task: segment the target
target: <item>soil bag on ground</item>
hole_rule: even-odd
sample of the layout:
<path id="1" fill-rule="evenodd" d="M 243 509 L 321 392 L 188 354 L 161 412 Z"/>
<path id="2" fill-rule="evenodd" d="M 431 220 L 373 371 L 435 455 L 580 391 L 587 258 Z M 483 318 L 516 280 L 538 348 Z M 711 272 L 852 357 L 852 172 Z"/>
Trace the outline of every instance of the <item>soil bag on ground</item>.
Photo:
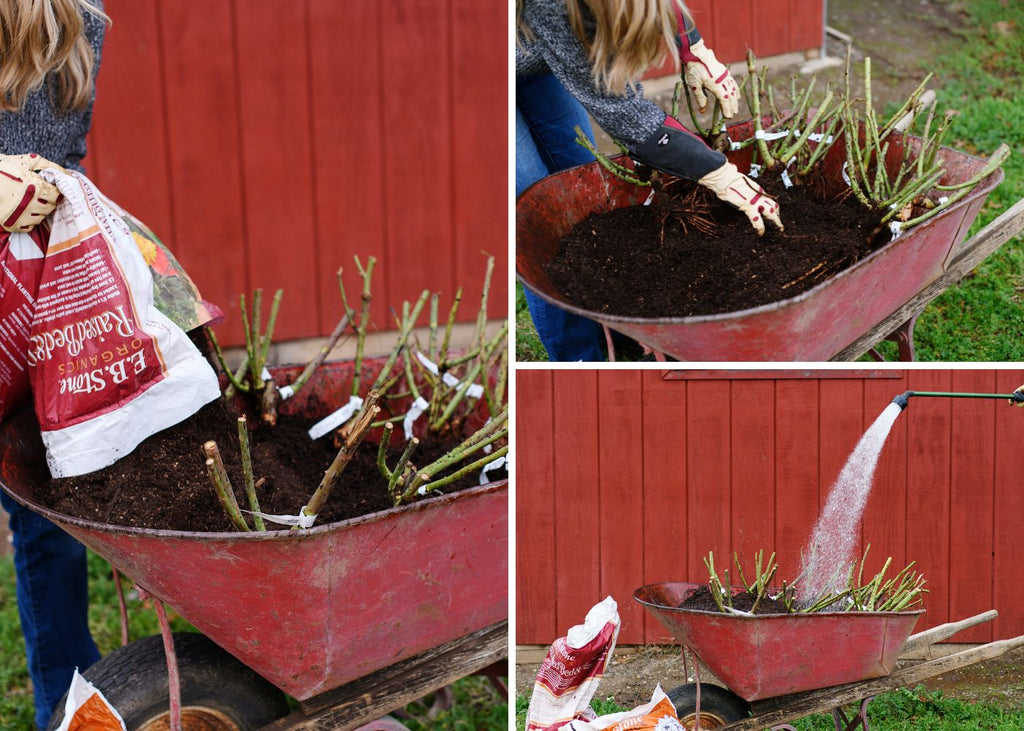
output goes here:
<path id="1" fill-rule="evenodd" d="M 562 728 L 566 731 L 686 731 L 678 719 L 674 705 L 659 685 L 655 689 L 650 702 L 631 710 L 607 715 L 588 721 L 574 721 Z"/>
<path id="2" fill-rule="evenodd" d="M 525 731 L 551 731 L 564 728 L 577 728 L 569 725 L 575 720 L 591 720 L 596 716 L 589 705 L 615 647 L 620 624 L 616 601 L 609 596 L 589 611 L 583 624 L 572 627 L 566 635 L 553 643 L 538 672 L 526 720 Z"/>
<path id="3" fill-rule="evenodd" d="M 75 670 L 66 698 L 62 722 L 56 731 L 125 731 L 126 727 L 121 716 L 100 691 Z"/>
<path id="4" fill-rule="evenodd" d="M 65 477 L 88 473 L 112 464 L 148 437 L 184 419 L 220 395 L 216 373 L 186 335 L 185 330 L 210 321 L 220 313 L 202 303 L 192 284 L 155 238 L 142 225 L 102 195 L 84 175 L 48 169 L 40 173 L 60 189 L 62 196 L 52 215 L 31 234 L 11 234 L 0 248 L 3 279 L 0 289 L 0 416 L 6 416 L 24 399 L 29 385 L 52 476 Z M 164 266 L 166 273 L 155 276 L 151 265 Z M 172 318 L 158 309 L 154 292 Z"/>

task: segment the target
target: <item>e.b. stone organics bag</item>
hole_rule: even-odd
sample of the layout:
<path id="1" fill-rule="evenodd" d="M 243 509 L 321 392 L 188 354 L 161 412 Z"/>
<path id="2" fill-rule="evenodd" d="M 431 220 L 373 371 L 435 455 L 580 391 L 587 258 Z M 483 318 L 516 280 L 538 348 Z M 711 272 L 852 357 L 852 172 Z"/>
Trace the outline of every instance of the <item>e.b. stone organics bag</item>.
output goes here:
<path id="1" fill-rule="evenodd" d="M 148 437 L 183 420 L 220 395 L 215 372 L 183 330 L 154 306 L 154 279 L 124 212 L 103 196 L 84 175 L 47 168 L 40 174 L 58 187 L 63 195 L 49 218 L 49 236 L 42 225 L 31 234 L 11 234 L 0 254 L 3 279 L 0 312 L 0 414 L 7 415 L 22 398 L 27 375 L 51 473 L 55 478 L 84 474 L 110 465 Z"/>

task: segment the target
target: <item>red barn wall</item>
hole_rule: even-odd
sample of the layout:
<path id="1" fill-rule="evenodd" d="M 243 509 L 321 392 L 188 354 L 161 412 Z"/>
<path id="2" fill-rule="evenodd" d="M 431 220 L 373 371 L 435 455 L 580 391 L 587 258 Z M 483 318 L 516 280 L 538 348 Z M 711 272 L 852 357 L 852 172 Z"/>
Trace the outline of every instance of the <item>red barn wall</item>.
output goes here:
<path id="1" fill-rule="evenodd" d="M 343 266 L 350 302 L 359 298 L 353 255 L 375 256 L 374 322 L 383 329 L 392 328 L 391 308 L 416 299 L 424 288 L 441 292 L 444 312 L 458 286 L 465 287 L 461 320 L 474 320 L 488 253 L 497 258 L 490 301 L 492 317 L 505 317 L 507 294 L 507 4 L 465 0 L 299 0 L 230 0 L 223 2 L 132 0 L 105 0 L 113 22 L 104 51 L 86 169 L 104 192 L 147 223 L 177 255 L 207 297 L 228 312 L 228 322 L 217 331 L 234 344 L 240 340 L 238 296 L 258 288 L 285 291 L 275 340 L 328 334 L 342 313 L 335 271 Z"/>
<path id="2" fill-rule="evenodd" d="M 735 0 L 727 3 L 708 0 L 687 0 L 687 5 L 706 45 L 713 49 L 718 59 L 727 64 L 744 61 L 748 47 L 759 58 L 795 52 L 818 52 L 823 48 L 825 28 L 825 0 Z M 672 63 L 666 63 L 649 73 L 648 78 L 675 73 Z"/>
<path id="3" fill-rule="evenodd" d="M 1024 370 L 916 370 L 901 371 L 751 372 L 628 370 L 520 370 L 517 375 L 516 461 L 517 519 L 517 643 L 546 645 L 582 619 L 592 605 L 610 593 L 617 600 L 623 620 L 620 643 L 671 643 L 666 631 L 631 600 L 632 591 L 648 582 L 708 580 L 702 560 L 712 549 L 717 557 L 750 557 L 759 549 L 778 552 L 781 579 L 798 573 L 800 553 L 833 482 L 862 434 L 895 396 L 907 390 L 1010 393 L 1024 381 Z M 1017 464 L 1024 439 L 1024 411 L 1001 400 L 914 398 L 896 421 L 882 452 L 861 530 L 858 551 L 870 542 L 869 565 L 876 572 L 888 555 L 899 569 L 913 560 L 928 581 L 923 628 L 995 608 L 999 619 L 956 636 L 955 641 L 982 642 L 1024 634 L 1024 615 L 1017 610 L 1024 597 L 1024 533 L 1024 478 Z"/>

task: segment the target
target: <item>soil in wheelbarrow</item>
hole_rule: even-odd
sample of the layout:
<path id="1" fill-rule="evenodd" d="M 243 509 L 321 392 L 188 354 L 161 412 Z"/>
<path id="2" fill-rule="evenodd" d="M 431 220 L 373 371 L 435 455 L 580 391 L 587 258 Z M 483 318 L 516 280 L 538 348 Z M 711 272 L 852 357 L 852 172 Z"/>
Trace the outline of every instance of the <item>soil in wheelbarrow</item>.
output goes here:
<path id="1" fill-rule="evenodd" d="M 567 302 L 594 312 L 630 317 L 686 317 L 738 311 L 791 298 L 845 270 L 885 244 L 891 238 L 887 229 L 879 229 L 880 216 L 850 197 L 842 199 L 819 197 L 813 184 L 787 187 L 762 180 L 767 191 L 779 201 L 784 232 L 767 223 L 767 232 L 759 238 L 744 215 L 698 185 L 678 179 L 649 203 L 592 214 L 576 226 L 562 241 L 546 272 Z"/>
<path id="2" fill-rule="evenodd" d="M 789 613 L 785 603 L 765 595 L 758 604 L 756 594 L 745 591 L 733 595 L 731 607 L 737 611 L 751 612 L 756 602 L 757 608 L 755 614 L 760 615 Z M 721 612 L 708 586 L 701 586 L 682 602 L 677 608 L 705 611 Z"/>
<path id="3" fill-rule="evenodd" d="M 202 444 L 213 438 L 218 444 L 240 505 L 246 505 L 238 444 L 236 415 L 218 399 L 176 426 L 154 435 L 111 467 L 79 477 L 50 480 L 36 495 L 42 504 L 62 514 L 110 524 L 144 528 L 204 532 L 233 531 L 206 474 Z M 249 435 L 255 479 L 266 478 L 258 493 L 262 513 L 296 515 L 315 490 L 338 451 L 330 436 L 314 441 L 309 438 L 310 419 L 281 415 L 275 428 L 262 427 Z M 317 519 L 318 526 L 393 507 L 376 463 L 378 447 L 366 438 L 346 468 Z M 447 441 L 420 441 L 413 463 L 426 464 L 455 445 L 455 438 Z M 405 445 L 395 434 L 387 464 L 394 465 Z M 451 492 L 478 484 L 475 474 L 450 487 Z M 268 529 L 286 529 L 267 522 Z"/>

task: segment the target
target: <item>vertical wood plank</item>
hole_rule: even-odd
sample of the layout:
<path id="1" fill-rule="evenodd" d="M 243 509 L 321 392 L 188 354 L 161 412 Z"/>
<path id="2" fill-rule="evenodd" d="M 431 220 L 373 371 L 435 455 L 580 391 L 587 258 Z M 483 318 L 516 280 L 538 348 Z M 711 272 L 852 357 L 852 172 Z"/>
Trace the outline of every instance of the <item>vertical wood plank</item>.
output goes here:
<path id="1" fill-rule="evenodd" d="M 555 523 L 556 527 L 555 556 L 556 618 L 559 636 L 570 627 L 583 621 L 588 610 L 601 599 L 600 568 L 603 537 L 600 532 L 599 479 L 599 456 L 597 382 L 597 370 L 558 370 L 553 373 L 555 508 Z"/>
<path id="2" fill-rule="evenodd" d="M 917 562 L 918 568 L 927 581 L 928 592 L 924 600 L 926 611 L 922 626 L 934 626 L 953 620 L 949 613 L 950 499 L 950 481 L 952 410 L 952 400 L 935 398 L 912 398 L 905 413 L 899 418 L 907 421 L 908 434 L 907 445 L 907 558 Z M 951 371 L 915 369 L 909 371 L 907 381 L 909 390 L 947 392 L 952 390 Z"/>
<path id="3" fill-rule="evenodd" d="M 319 267 L 314 282 L 321 293 L 320 319 L 330 331 L 342 308 L 336 277 L 337 268 L 342 268 L 347 295 L 352 299 L 362 286 L 353 257 L 357 256 L 365 263 L 371 255 L 379 261 L 373 277 L 371 318 L 376 328 L 389 329 L 391 321 L 388 307 L 392 302 L 385 278 L 386 270 L 399 264 L 386 259 L 384 171 L 381 95 L 381 4 L 376 0 L 309 0 L 309 54 L 311 69 L 314 198 Z"/>
<path id="4" fill-rule="evenodd" d="M 729 9 L 717 8 L 713 22 L 715 43 L 712 47 L 720 61 L 726 64 L 743 60 L 746 56 L 747 47 L 756 49 L 755 43 L 757 38 L 754 22 L 753 8 L 756 4 L 755 0 L 735 0 L 727 5 Z"/>
<path id="5" fill-rule="evenodd" d="M 159 5 L 166 84 L 168 143 L 174 238 L 170 245 L 205 297 L 219 305 L 227 315 L 227 322 L 216 329 L 219 338 L 228 343 L 240 343 L 242 330 L 237 297 L 247 289 L 246 260 L 245 202 L 242 191 L 241 144 L 239 133 L 238 79 L 234 55 L 232 7 L 228 2 L 212 4 L 198 0 L 183 0 Z"/>
<path id="6" fill-rule="evenodd" d="M 992 478 L 994 467 L 992 448 L 994 441 L 994 403 L 988 400 L 962 399 L 953 402 L 951 466 L 951 506 L 950 535 L 954 547 L 950 554 L 951 592 L 950 612 L 953 619 L 960 619 L 993 608 L 993 523 L 994 489 Z M 995 392 L 995 379 L 992 370 L 955 370 L 952 375 L 953 392 Z M 957 642 L 986 642 L 992 640 L 992 628 L 990 622 L 957 635 Z"/>
<path id="7" fill-rule="evenodd" d="M 906 474 L 907 437 L 908 417 L 902 412 L 896 419 L 883 447 L 876 468 L 873 484 L 865 510 L 862 531 L 862 553 L 870 543 L 870 550 L 864 573 L 872 576 L 880 570 L 888 557 L 892 557 L 892 563 L 887 576 L 892 577 L 914 558 L 906 556 L 906 501 L 907 497 Z M 881 379 L 864 379 L 864 426 L 865 432 L 889 405 L 894 397 L 909 389 L 905 380 Z"/>
<path id="8" fill-rule="evenodd" d="M 477 0 L 452 0 L 453 65 L 452 74 L 453 211 L 454 229 L 452 252 L 456 284 L 465 288 L 469 312 L 475 312 L 480 299 L 486 260 L 484 252 L 495 257 L 495 269 L 488 301 L 490 317 L 507 317 L 508 279 L 507 252 L 508 194 L 508 160 L 505 130 L 508 116 L 507 19 L 503 3 L 482 3 Z"/>
<path id="9" fill-rule="evenodd" d="M 766 560 L 774 550 L 775 524 L 775 405 L 774 382 L 770 380 L 742 380 L 733 383 L 731 401 L 731 464 L 732 486 L 731 490 L 732 538 L 733 550 L 744 565 L 744 570 L 748 578 L 753 575 L 753 560 L 756 552 L 763 550 Z"/>
<path id="10" fill-rule="evenodd" d="M 335 324 L 320 323 L 316 273 L 319 264 L 313 226 L 314 210 L 309 88 L 306 29 L 306 3 L 281 3 L 274 0 L 245 0 L 235 11 L 238 52 L 238 89 L 246 208 L 248 290 L 264 289 L 265 302 L 279 288 L 284 290 L 280 314 L 274 335 L 281 340 L 313 336 Z"/>
<path id="11" fill-rule="evenodd" d="M 383 115 L 385 194 L 385 219 L 388 237 L 384 265 L 386 288 L 390 305 L 399 309 L 403 300 L 415 301 L 425 288 L 450 298 L 455 290 L 452 261 L 452 138 L 452 90 L 451 86 L 452 36 L 449 20 L 450 0 L 409 0 L 382 4 L 382 80 Z"/>
<path id="12" fill-rule="evenodd" d="M 731 518 L 730 475 L 730 382 L 726 380 L 691 380 L 687 384 L 686 435 L 686 450 L 688 497 L 688 540 L 689 572 L 687 581 L 707 582 L 707 573 L 702 560 L 713 550 L 717 563 L 728 561 L 732 554 L 730 535 Z"/>
<path id="13" fill-rule="evenodd" d="M 1012 637 L 1024 634 L 1024 615 L 1018 610 L 1024 603 L 1024 584 L 1022 580 L 1021 558 L 1024 554 L 1024 533 L 1021 529 L 1021 521 L 1024 514 L 1024 477 L 1015 460 L 1008 456 L 1019 453 L 1020 445 L 1024 443 L 1024 409 L 996 403 L 994 486 L 995 491 L 994 518 L 995 560 L 994 567 L 994 606 L 1000 613 L 993 626 L 994 638 Z M 1011 393 L 1024 382 L 1024 370 L 1001 370 L 996 372 L 996 392 Z"/>
<path id="14" fill-rule="evenodd" d="M 515 502 L 516 508 L 516 641 L 521 644 L 549 644 L 563 632 L 556 623 L 555 505 L 557 500 L 554 481 L 553 396 L 553 376 L 551 371 L 521 370 L 516 373 L 516 420 L 514 433 L 516 456 Z"/>
<path id="15" fill-rule="evenodd" d="M 644 370 L 643 375 L 643 421 L 641 429 L 643 444 L 643 526 L 644 584 L 683 580 L 687 573 L 688 562 L 686 540 L 687 513 L 686 452 L 686 384 L 682 381 L 664 381 L 660 371 Z M 659 622 L 645 613 L 645 643 L 670 643 L 674 641 Z"/>
<path id="16" fill-rule="evenodd" d="M 819 383 L 818 379 L 796 380 L 785 379 L 776 381 L 775 388 L 776 445 L 775 449 L 776 521 L 775 549 L 779 566 L 779 577 L 792 581 L 801 571 L 801 551 L 808 540 L 818 514 L 819 452 Z"/>
<path id="17" fill-rule="evenodd" d="M 166 139 L 166 112 L 164 103 L 158 18 L 156 4 L 109 0 L 104 7 L 114 22 L 107 30 L 97 86 L 92 128 L 84 161 L 87 174 L 106 195 L 144 222 L 170 247 L 176 238 L 172 222 Z"/>
<path id="18" fill-rule="evenodd" d="M 792 16 L 789 12 L 789 0 L 762 0 L 754 3 L 752 9 L 754 32 L 751 47 L 758 58 L 776 55 L 795 50 L 790 39 L 790 30 L 804 21 L 802 15 Z"/>
<path id="19" fill-rule="evenodd" d="M 631 599 L 633 591 L 640 586 L 644 564 L 643 481 L 641 373 L 636 370 L 603 370 L 598 373 L 599 466 L 600 540 L 610 543 L 600 553 L 601 598 L 612 595 L 618 604 L 621 623 L 619 642 L 626 644 L 643 643 L 644 609 Z"/>
<path id="20" fill-rule="evenodd" d="M 824 39 L 825 17 L 825 0 L 791 0 L 789 16 L 792 20 L 790 35 L 790 50 L 821 49 Z"/>

